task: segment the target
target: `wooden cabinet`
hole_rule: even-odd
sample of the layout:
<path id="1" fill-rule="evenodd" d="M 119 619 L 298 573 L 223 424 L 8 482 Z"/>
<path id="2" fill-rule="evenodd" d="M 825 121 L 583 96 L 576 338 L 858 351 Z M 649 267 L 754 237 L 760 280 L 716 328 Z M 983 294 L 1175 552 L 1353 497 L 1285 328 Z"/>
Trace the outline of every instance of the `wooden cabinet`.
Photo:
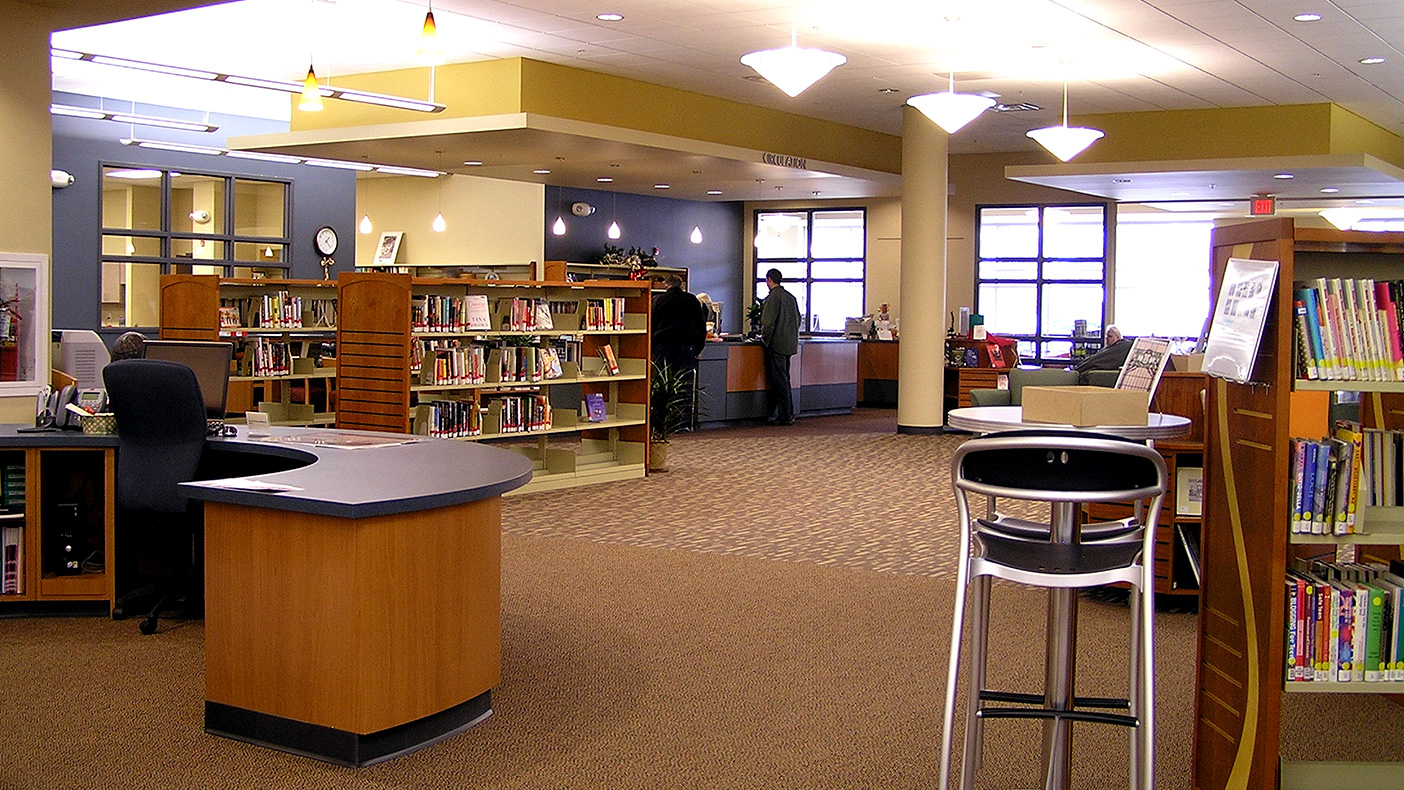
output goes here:
<path id="1" fill-rule="evenodd" d="M 944 411 L 948 412 L 952 409 L 972 406 L 970 395 L 972 389 L 991 389 L 999 387 L 1001 376 L 1008 377 L 1009 368 L 976 367 L 949 367 L 945 368 L 944 395 Z"/>
<path id="2" fill-rule="evenodd" d="M 234 368 L 229 384 L 227 411 L 236 422 L 248 410 L 268 413 L 272 422 L 279 425 L 331 425 L 335 420 L 337 378 L 334 345 L 338 307 L 335 282 L 310 280 L 230 279 L 209 275 L 164 275 L 161 279 L 161 338 L 179 340 L 225 340 L 234 343 Z"/>
<path id="3" fill-rule="evenodd" d="M 503 444 L 530 457 L 535 475 L 523 492 L 645 476 L 649 434 L 650 298 L 646 281 L 540 282 L 463 279 L 413 278 L 403 274 L 360 273 L 340 275 L 338 427 L 438 435 Z M 469 329 L 456 318 L 447 323 L 423 320 L 425 315 L 442 309 L 454 311 L 474 300 L 488 312 L 490 329 Z M 549 325 L 541 317 L 513 328 L 513 317 L 521 310 L 547 310 Z M 549 348 L 561 363 L 558 375 L 546 373 L 541 361 Z M 455 372 L 466 365 L 476 372 L 437 379 L 438 361 Z M 583 402 L 596 399 L 603 411 L 594 422 Z M 619 369 L 612 374 L 603 358 L 611 355 Z M 595 311 L 605 309 L 603 324 Z"/>

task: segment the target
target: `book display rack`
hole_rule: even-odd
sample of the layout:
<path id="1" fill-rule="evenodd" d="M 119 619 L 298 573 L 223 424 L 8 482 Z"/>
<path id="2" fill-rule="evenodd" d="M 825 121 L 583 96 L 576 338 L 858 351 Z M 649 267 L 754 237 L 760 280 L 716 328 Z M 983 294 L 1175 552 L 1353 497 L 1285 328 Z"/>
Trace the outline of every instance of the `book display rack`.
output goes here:
<path id="1" fill-rule="evenodd" d="M 264 279 L 230 279 L 209 275 L 163 275 L 160 288 L 161 338 L 180 340 L 225 340 L 234 342 L 235 367 L 229 381 L 228 414 L 236 423 L 245 411 L 268 412 L 272 424 L 294 426 L 331 425 L 335 420 L 337 376 L 334 346 L 338 308 L 335 281 Z"/>
<path id="2" fill-rule="evenodd" d="M 1386 380 L 1383 344 L 1359 332 L 1360 349 L 1376 348 L 1377 354 L 1366 359 L 1323 354 L 1313 360 L 1357 371 L 1332 380 L 1297 378 L 1309 362 L 1298 351 L 1296 300 L 1320 278 L 1391 278 L 1404 272 L 1404 234 L 1358 232 L 1296 227 L 1290 218 L 1216 228 L 1212 241 L 1216 283 L 1221 280 L 1230 257 L 1278 262 L 1279 266 L 1259 349 L 1244 383 L 1210 378 L 1207 402 L 1203 555 L 1193 786 L 1206 789 L 1296 787 L 1311 782 L 1320 765 L 1282 760 L 1280 724 L 1285 693 L 1399 693 L 1397 683 L 1356 681 L 1304 682 L 1306 667 L 1330 669 L 1330 620 L 1311 635 L 1325 635 L 1325 654 L 1308 653 L 1302 643 L 1309 635 L 1295 621 L 1311 607 L 1332 605 L 1329 595 L 1312 598 L 1296 593 L 1300 570 L 1326 577 L 1327 587 L 1365 589 L 1387 581 L 1359 566 L 1398 557 L 1404 537 L 1400 507 L 1357 507 L 1357 524 L 1337 536 L 1335 524 L 1302 531 L 1299 488 L 1296 503 L 1293 436 L 1318 439 L 1332 435 L 1328 391 L 1361 391 L 1363 427 L 1404 428 L 1398 405 L 1404 385 Z M 1404 764 L 1331 764 L 1331 785 L 1360 787 L 1362 777 L 1391 777 L 1383 784 L 1398 785 Z M 1335 551 L 1326 564 L 1312 564 L 1311 556 Z M 1340 618 L 1336 619 L 1336 661 L 1340 661 Z M 1365 296 L 1387 292 L 1358 287 L 1352 293 Z M 1375 564 L 1374 573 L 1387 573 L 1388 565 Z"/>
<path id="3" fill-rule="evenodd" d="M 343 273 L 340 277 L 338 427 L 400 432 L 501 443 L 526 455 L 534 462 L 533 482 L 519 490 L 527 492 L 645 476 L 648 444 L 649 347 L 650 294 L 647 281 L 550 282 L 425 278 L 389 273 Z"/>

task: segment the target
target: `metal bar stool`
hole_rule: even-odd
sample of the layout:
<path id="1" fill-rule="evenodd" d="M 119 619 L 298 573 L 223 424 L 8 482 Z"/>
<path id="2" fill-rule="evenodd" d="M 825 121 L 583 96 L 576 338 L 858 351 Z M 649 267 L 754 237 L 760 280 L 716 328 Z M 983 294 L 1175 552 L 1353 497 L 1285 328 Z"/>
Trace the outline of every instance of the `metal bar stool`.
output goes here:
<path id="1" fill-rule="evenodd" d="M 949 772 L 967 591 L 974 587 L 961 789 L 970 788 L 982 758 L 984 721 L 999 718 L 1032 718 L 1046 721 L 1043 756 L 1044 786 L 1050 790 L 1067 788 L 1072 721 L 1126 725 L 1131 731 L 1130 787 L 1153 789 L 1153 638 L 1155 529 L 1166 486 L 1165 462 L 1155 450 L 1134 440 L 1083 432 L 1034 430 L 999 433 L 971 440 L 957 449 L 952 459 L 952 478 L 961 526 L 960 546 L 942 743 L 940 789 L 949 787 Z M 1050 590 L 1045 688 L 1042 694 L 1014 693 L 985 689 L 991 579 L 995 577 Z M 1116 583 L 1130 584 L 1131 658 L 1127 699 L 1074 697 L 1077 589 Z M 973 516 L 968 496 L 985 496 L 992 505 L 1006 499 L 1048 503 L 1051 515 L 1047 523 L 1000 515 L 992 506 L 987 517 Z M 1131 518 L 1079 525 L 1078 510 L 1081 503 L 1123 503 L 1133 505 Z"/>

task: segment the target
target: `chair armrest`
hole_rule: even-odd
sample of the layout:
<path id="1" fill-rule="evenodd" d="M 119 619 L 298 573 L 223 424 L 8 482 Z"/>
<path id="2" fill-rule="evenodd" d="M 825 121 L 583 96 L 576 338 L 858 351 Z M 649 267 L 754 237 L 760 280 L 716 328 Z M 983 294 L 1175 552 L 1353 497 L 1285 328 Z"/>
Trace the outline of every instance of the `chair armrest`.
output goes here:
<path id="1" fill-rule="evenodd" d="M 1011 405 L 1011 391 L 1004 389 L 982 388 L 970 390 L 971 406 L 1006 406 Z"/>

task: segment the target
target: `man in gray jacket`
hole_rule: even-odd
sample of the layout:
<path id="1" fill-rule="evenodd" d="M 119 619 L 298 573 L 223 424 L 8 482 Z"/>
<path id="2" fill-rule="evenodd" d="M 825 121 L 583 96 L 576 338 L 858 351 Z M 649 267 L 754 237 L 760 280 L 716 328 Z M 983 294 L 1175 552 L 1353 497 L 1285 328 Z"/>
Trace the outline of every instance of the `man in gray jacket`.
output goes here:
<path id="1" fill-rule="evenodd" d="M 792 425 L 795 420 L 790 379 L 790 359 L 798 350 L 800 315 L 796 298 L 782 287 L 783 275 L 778 269 L 772 268 L 766 273 L 766 281 L 769 292 L 762 305 L 761 326 L 768 394 L 769 424 Z"/>

